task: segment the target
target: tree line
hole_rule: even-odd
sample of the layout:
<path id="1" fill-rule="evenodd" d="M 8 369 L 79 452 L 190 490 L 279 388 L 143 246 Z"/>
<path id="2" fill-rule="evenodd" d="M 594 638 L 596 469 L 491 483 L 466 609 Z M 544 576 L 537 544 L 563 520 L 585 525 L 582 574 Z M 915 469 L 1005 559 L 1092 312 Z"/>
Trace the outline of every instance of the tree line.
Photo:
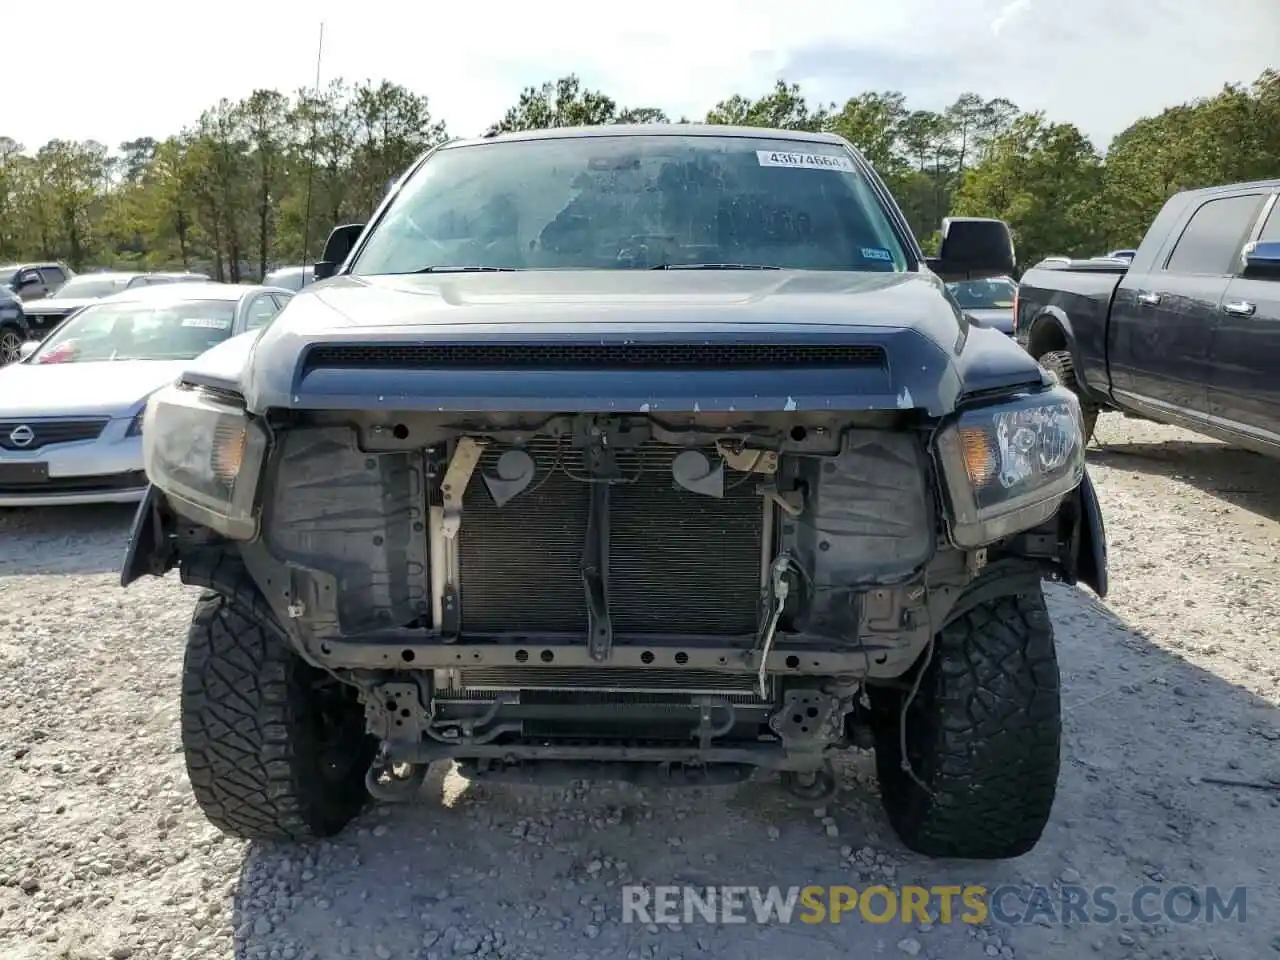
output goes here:
<path id="1" fill-rule="evenodd" d="M 327 88 L 294 93 L 260 89 L 241 101 L 221 100 L 181 132 L 161 140 L 146 135 L 111 148 L 94 141 L 53 140 L 33 150 L 0 135 L 0 261 L 61 258 L 75 268 L 200 268 L 225 281 L 260 276 L 273 265 L 315 259 L 331 225 L 366 219 L 392 180 L 426 149 L 451 138 L 444 123 L 432 115 L 429 98 L 395 84 L 334 80 Z M 841 103 L 816 103 L 784 80 L 755 98 L 736 94 L 714 105 L 705 122 L 836 132 L 857 146 L 885 179 L 926 248 L 936 244 L 936 228 L 946 214 L 1002 217 L 1012 225 L 1023 266 L 1052 253 L 1086 257 L 1109 248 L 1135 246 L 1164 199 L 1180 189 L 1280 176 L 1280 72 L 1268 69 L 1252 85 L 1226 85 L 1219 93 L 1138 120 L 1112 140 L 1104 155 L 1076 126 L 1023 110 L 1009 100 L 966 93 L 942 111 L 912 109 L 900 91 L 863 92 Z M 657 106 L 625 106 L 572 75 L 525 89 L 491 132 L 572 125 L 671 121 Z"/>

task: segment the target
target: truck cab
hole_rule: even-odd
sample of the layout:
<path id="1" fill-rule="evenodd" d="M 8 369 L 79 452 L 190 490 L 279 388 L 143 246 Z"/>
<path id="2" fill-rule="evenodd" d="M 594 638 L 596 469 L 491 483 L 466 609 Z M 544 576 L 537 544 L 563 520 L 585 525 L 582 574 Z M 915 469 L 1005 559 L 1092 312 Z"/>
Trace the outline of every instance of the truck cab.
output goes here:
<path id="1" fill-rule="evenodd" d="M 1280 179 L 1210 188 L 1176 194 L 1162 208 L 1129 264 L 1112 258 L 1039 264 L 1024 276 L 1019 291 L 1015 336 L 1029 352 L 1076 390 L 1087 412 L 1112 409 L 1174 425 L 1280 457 L 1280 382 L 1275 378 L 1280 347 Z"/>

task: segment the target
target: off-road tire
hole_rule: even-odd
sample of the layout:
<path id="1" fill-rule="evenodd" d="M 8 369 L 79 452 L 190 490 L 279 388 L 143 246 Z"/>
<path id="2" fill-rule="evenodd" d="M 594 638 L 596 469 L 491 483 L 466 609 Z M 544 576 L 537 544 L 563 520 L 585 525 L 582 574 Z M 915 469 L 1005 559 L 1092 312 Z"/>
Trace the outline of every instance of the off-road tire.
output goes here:
<path id="1" fill-rule="evenodd" d="M 251 840 L 303 840 L 334 835 L 360 813 L 370 798 L 363 782 L 377 746 L 364 732 L 363 713 L 351 689 L 311 666 L 292 651 L 276 620 L 247 575 L 234 591 L 204 593 L 195 608 L 188 636 L 182 679 L 181 726 L 186 765 L 196 802 L 210 822 L 229 835 Z M 341 732 L 336 749 L 319 721 L 337 719 L 328 726 Z"/>
<path id="2" fill-rule="evenodd" d="M 21 346 L 24 338 L 19 327 L 11 324 L 2 324 L 0 328 L 0 368 L 17 361 L 18 357 L 17 351 Z"/>
<path id="3" fill-rule="evenodd" d="M 906 746 L 912 769 L 928 792 L 901 766 L 900 715 L 907 691 L 882 687 L 871 689 L 876 764 L 883 804 L 893 827 L 907 848 L 932 857 L 999 859 L 1020 856 L 1035 847 L 1050 816 L 1059 771 L 1061 728 L 1059 676 L 1052 628 L 1040 589 L 977 604 L 939 631 L 916 695 L 906 713 Z"/>
<path id="4" fill-rule="evenodd" d="M 1056 377 L 1060 384 L 1075 393 L 1080 402 L 1084 428 L 1083 442 L 1087 444 L 1092 439 L 1100 412 L 1099 408 L 1090 402 L 1081 394 L 1075 372 L 1073 360 L 1069 351 L 1049 351 L 1037 359 L 1042 366 Z"/>

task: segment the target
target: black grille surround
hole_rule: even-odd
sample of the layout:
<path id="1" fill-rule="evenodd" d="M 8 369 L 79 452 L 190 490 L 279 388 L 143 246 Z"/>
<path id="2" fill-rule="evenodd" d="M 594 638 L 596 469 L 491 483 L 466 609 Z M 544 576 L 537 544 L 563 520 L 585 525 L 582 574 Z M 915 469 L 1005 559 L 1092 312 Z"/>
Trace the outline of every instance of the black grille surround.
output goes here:
<path id="1" fill-rule="evenodd" d="M 0 481 L 0 495 L 19 496 L 30 495 L 91 494 L 138 490 L 147 487 L 148 480 L 144 471 L 131 471 L 123 474 L 55 477 L 36 482 L 13 483 Z"/>
<path id="2" fill-rule="evenodd" d="M 0 421 L 0 448 L 13 451 L 34 451 L 50 445 L 98 439 L 108 422 L 107 418 L 52 419 L 12 420 Z M 14 431 L 25 426 L 34 434 L 29 442 L 19 444 L 11 438 Z"/>
<path id="3" fill-rule="evenodd" d="M 309 349 L 303 360 L 303 373 L 320 369 L 493 369 L 657 369 L 684 368 L 725 369 L 784 368 L 883 367 L 888 363 L 882 346 L 859 344 L 644 343 L 498 344 L 394 344 L 388 345 L 320 344 Z"/>
<path id="4" fill-rule="evenodd" d="M 742 636 L 754 633 L 758 622 L 763 505 L 750 477 L 727 470 L 725 498 L 715 499 L 675 487 L 670 464 L 682 448 L 650 442 L 635 449 L 614 451 L 622 474 L 634 481 L 610 486 L 609 608 L 614 631 L 621 634 L 683 634 Z M 525 447 L 538 465 L 532 488 L 500 508 L 495 505 L 480 475 L 493 472 L 504 447 L 487 448 L 464 496 L 463 519 L 459 535 L 461 628 L 465 632 L 586 632 L 589 621 L 580 570 L 586 535 L 591 484 L 580 479 L 590 476 L 581 450 L 541 438 Z"/>

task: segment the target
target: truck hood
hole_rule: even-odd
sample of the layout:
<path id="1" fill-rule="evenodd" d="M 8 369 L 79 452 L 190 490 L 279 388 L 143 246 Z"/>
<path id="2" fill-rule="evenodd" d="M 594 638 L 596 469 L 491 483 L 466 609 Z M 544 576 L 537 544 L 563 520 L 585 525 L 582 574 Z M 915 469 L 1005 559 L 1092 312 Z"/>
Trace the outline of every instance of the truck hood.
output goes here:
<path id="1" fill-rule="evenodd" d="M 69 298 L 65 299 L 49 298 L 26 302 L 23 307 L 28 315 L 64 315 L 89 304 L 97 302 L 98 298 Z"/>
<path id="2" fill-rule="evenodd" d="M 177 379 L 189 361 L 164 361 L 131 360 L 45 364 L 15 363 L 0 369 L 0 409 L 8 419 L 23 418 L 88 416 L 124 417 L 135 414 L 151 392 Z"/>
<path id="3" fill-rule="evenodd" d="M 280 406 L 302 409 L 555 410 L 645 411 L 678 410 L 926 409 L 937 416 L 950 411 L 964 394 L 1045 382 L 1037 363 L 996 331 L 971 327 L 946 296 L 934 275 L 800 271 L 608 271 L 600 270 L 355 277 L 343 276 L 310 286 L 293 298 L 252 347 L 238 383 L 252 412 Z M 317 346 L 362 347 L 636 345 L 649 343 L 874 346 L 884 352 L 881 366 L 730 369 L 492 369 L 388 366 L 310 367 L 306 356 Z"/>

